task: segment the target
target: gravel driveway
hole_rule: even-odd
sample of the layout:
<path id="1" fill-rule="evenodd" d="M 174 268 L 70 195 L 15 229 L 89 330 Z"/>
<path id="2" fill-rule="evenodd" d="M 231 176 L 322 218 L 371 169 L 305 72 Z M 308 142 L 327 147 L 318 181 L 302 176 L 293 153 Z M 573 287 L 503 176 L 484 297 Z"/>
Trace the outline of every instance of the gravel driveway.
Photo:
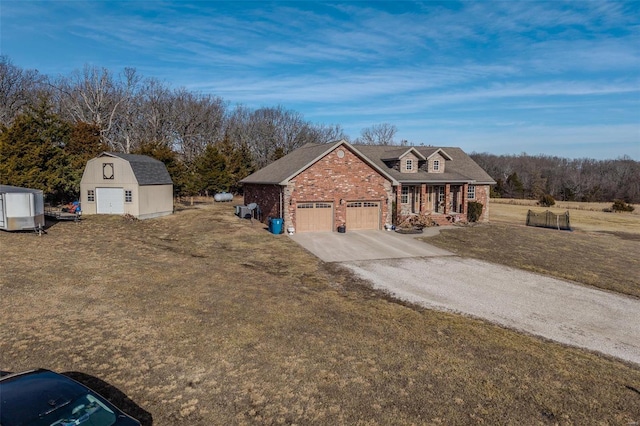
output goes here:
<path id="1" fill-rule="evenodd" d="M 371 282 L 374 288 L 383 289 L 401 299 L 431 308 L 461 313 L 488 320 L 501 325 L 550 339 L 561 343 L 584 348 L 640 364 L 640 300 L 583 286 L 533 273 L 477 260 L 461 258 L 417 240 L 408 241 L 409 236 L 398 236 L 380 231 L 370 231 L 345 235 L 323 235 L 319 237 L 304 233 L 294 239 L 306 248 L 328 261 L 339 262 L 362 278 Z M 405 250 L 416 243 L 424 244 L 424 249 L 419 252 Z M 384 247 L 377 253 L 373 247 Z M 362 253 L 363 257 L 359 260 L 357 253 Z M 404 250 L 407 256 L 399 255 Z M 335 253 L 346 254 L 341 257 Z"/>

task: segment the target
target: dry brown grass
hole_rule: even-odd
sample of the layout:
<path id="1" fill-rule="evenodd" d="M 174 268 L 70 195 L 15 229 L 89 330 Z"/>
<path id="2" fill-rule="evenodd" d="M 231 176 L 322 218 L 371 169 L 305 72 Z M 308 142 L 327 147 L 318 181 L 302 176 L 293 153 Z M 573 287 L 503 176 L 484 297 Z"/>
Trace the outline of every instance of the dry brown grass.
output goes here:
<path id="1" fill-rule="evenodd" d="M 536 201 L 492 199 L 490 207 L 491 224 L 459 228 L 446 229 L 434 238 L 428 238 L 428 242 L 452 251 L 462 256 L 471 257 L 574 281 L 603 289 L 640 297 L 640 215 L 625 213 L 605 213 L 601 210 L 610 203 L 560 203 L 562 208 L 548 209 L 557 213 L 569 210 L 573 232 L 525 226 L 527 210 L 543 211 L 547 209 L 534 206 Z"/>
<path id="2" fill-rule="evenodd" d="M 640 368 L 452 314 L 429 311 L 399 303 L 371 290 L 337 265 L 322 264 L 285 236 L 272 236 L 260 225 L 235 218 L 231 204 L 201 205 L 185 208 L 173 216 L 145 221 L 126 221 L 119 217 L 91 216 L 79 223 L 58 223 L 43 238 L 27 233 L 0 233 L 3 268 L 0 292 L 0 369 L 16 371 L 39 366 L 80 373 L 109 383 L 101 389 L 148 425 L 285 424 L 367 425 L 406 424 L 631 424 L 640 420 Z"/>
<path id="3" fill-rule="evenodd" d="M 529 209 L 539 212 L 549 210 L 557 214 L 569 211 L 572 228 L 579 231 L 596 231 L 633 233 L 640 234 L 640 206 L 634 206 L 635 210 L 630 213 L 612 213 L 602 211 L 607 208 L 611 208 L 612 203 L 590 203 L 568 202 L 558 202 L 553 206 L 549 208 L 537 206 L 535 200 L 505 199 L 490 199 L 490 217 L 492 223 L 526 224 L 526 216 Z"/>

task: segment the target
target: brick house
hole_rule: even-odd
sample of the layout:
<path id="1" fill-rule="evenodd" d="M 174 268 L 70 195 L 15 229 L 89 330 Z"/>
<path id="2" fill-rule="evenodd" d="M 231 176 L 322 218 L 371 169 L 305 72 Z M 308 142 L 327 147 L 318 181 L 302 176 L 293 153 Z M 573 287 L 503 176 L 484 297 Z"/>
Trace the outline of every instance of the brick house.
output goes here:
<path id="1" fill-rule="evenodd" d="M 270 217 L 284 218 L 284 229 L 291 227 L 297 232 L 335 231 L 338 226 L 345 225 L 349 230 L 368 229 L 379 229 L 392 224 L 394 206 L 398 217 L 416 214 L 430 214 L 440 225 L 466 219 L 468 201 L 477 201 L 484 205 L 481 221 L 489 221 L 489 187 L 496 182 L 460 148 L 354 145 L 342 140 L 325 144 L 307 144 L 292 152 L 242 180 L 245 204 L 258 203 L 265 221 Z"/>

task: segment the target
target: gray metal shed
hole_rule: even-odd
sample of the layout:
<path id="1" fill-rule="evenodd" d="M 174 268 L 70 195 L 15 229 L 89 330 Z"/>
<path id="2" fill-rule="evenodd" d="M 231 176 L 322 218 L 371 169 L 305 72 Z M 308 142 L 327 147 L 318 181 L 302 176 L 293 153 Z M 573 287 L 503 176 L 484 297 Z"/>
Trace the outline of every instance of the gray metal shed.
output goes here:
<path id="1" fill-rule="evenodd" d="M 45 226 L 44 205 L 44 198 L 43 191 L 39 190 L 12 186 L 4 185 L 0 185 L 0 229 L 8 231 L 32 230 L 41 228 Z"/>

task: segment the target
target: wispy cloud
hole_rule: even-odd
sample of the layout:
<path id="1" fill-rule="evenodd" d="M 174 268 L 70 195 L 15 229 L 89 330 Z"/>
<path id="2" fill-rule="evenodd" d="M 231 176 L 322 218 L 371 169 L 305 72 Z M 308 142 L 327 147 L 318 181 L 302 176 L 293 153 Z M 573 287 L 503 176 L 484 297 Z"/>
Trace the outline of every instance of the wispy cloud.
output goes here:
<path id="1" fill-rule="evenodd" d="M 312 120 L 343 124 L 355 137 L 361 127 L 381 122 L 393 122 L 409 141 L 426 129 L 433 135 L 462 143 L 464 137 L 506 149 L 516 149 L 508 140 L 520 140 L 524 147 L 539 136 L 573 148 L 569 141 L 610 139 L 631 152 L 640 144 L 640 56 L 640 20 L 635 2 L 422 2 L 252 2 L 208 1 L 184 2 L 37 0 L 2 2 L 2 53 L 12 56 L 17 65 L 37 68 L 47 74 L 67 73 L 88 63 L 111 68 L 116 72 L 125 67 L 136 67 L 148 77 L 155 77 L 171 85 L 220 96 L 233 104 L 240 103 L 254 107 L 279 104 L 299 111 Z"/>

